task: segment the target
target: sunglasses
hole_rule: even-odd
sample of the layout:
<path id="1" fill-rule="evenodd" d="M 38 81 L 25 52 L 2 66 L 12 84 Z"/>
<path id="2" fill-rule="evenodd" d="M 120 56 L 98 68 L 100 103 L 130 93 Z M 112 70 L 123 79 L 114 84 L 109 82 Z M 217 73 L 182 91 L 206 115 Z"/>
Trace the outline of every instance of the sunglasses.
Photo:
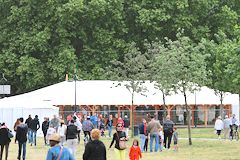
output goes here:
<path id="1" fill-rule="evenodd" d="M 116 126 L 119 127 L 123 127 L 121 126 Z"/>

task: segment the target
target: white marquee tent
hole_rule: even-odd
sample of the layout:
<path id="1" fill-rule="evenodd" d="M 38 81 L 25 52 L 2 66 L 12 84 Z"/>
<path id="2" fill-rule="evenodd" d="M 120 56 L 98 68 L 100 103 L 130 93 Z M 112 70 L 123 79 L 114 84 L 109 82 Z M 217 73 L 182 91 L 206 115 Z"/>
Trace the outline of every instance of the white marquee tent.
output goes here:
<path id="1" fill-rule="evenodd" d="M 35 115 L 37 112 L 41 120 L 45 116 L 50 117 L 59 110 L 53 105 L 75 105 L 75 81 L 65 81 L 41 89 L 20 95 L 2 99 L 0 101 L 0 120 L 7 121 L 6 117 L 13 117 L 15 122 L 15 118 L 21 116 L 25 117 L 29 114 Z M 103 80 L 93 80 L 89 81 L 76 81 L 76 104 L 79 105 L 131 105 L 131 94 L 124 86 L 120 86 L 116 87 L 118 82 Z M 163 104 L 162 97 L 162 93 L 154 88 L 153 83 L 147 82 L 143 85 L 149 90 L 143 94 L 145 95 L 136 94 L 134 98 L 134 105 L 159 105 Z M 201 90 L 194 93 L 187 93 L 188 104 L 220 104 L 219 96 L 216 96 L 214 90 L 210 89 L 206 87 L 202 87 Z M 226 93 L 224 97 L 223 104 L 232 104 L 232 112 L 238 116 L 239 112 L 239 96 L 235 94 Z M 184 99 L 183 95 L 179 94 L 174 95 L 166 97 L 166 104 L 184 104 Z M 12 120 L 8 122 L 12 123 Z"/>
<path id="2" fill-rule="evenodd" d="M 25 119 L 30 115 L 34 118 L 35 115 L 39 115 L 38 116 L 40 123 L 40 127 L 41 125 L 42 120 L 43 122 L 44 117 L 53 117 L 53 115 L 58 115 L 59 113 L 59 108 L 52 105 L 51 104 L 50 102 L 46 101 L 42 101 L 25 97 L 22 97 L 20 94 L 19 96 L 15 96 L 7 98 L 1 99 L 0 102 L 0 119 L 3 123 L 4 121 L 9 128 L 9 129 L 13 130 L 14 122 L 15 124 L 16 119 L 22 117 Z M 43 132 L 37 132 L 41 134 Z"/>

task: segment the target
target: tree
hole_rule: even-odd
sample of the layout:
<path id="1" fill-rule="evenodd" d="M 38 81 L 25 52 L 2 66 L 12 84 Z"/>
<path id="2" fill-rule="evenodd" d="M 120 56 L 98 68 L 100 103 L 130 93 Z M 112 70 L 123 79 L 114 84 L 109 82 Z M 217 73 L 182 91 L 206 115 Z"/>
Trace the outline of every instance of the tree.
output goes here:
<path id="1" fill-rule="evenodd" d="M 204 84 L 206 80 L 206 72 L 205 55 L 201 54 L 201 50 L 205 48 L 201 44 L 194 45 L 189 38 L 181 35 L 181 33 L 177 33 L 177 40 L 173 41 L 167 38 L 166 37 L 166 42 L 165 47 L 163 51 L 159 53 L 160 55 L 157 62 L 160 66 L 164 66 L 164 69 L 167 69 L 167 71 L 164 71 L 158 74 L 164 77 L 171 80 L 168 81 L 169 85 L 173 85 L 175 92 L 181 92 L 183 95 L 185 101 L 185 105 L 187 113 L 188 129 L 189 145 L 192 145 L 191 134 L 191 114 L 189 110 L 190 109 L 187 102 L 187 92 L 193 92 L 200 89 L 200 86 Z"/>
<path id="2" fill-rule="evenodd" d="M 216 40 L 214 41 L 205 40 L 204 43 L 205 49 L 205 53 L 209 53 L 211 56 L 208 57 L 207 62 L 208 75 L 208 79 L 210 79 L 209 83 L 207 85 L 215 90 L 215 94 L 219 97 L 220 103 L 220 112 L 219 116 L 224 117 L 224 113 L 223 102 L 225 94 L 225 92 L 229 92 L 230 91 L 230 87 L 232 83 L 231 79 L 229 77 L 228 71 L 228 67 L 231 62 L 232 57 L 230 53 L 231 53 L 233 49 L 235 44 L 234 41 L 230 40 L 223 32 L 219 32 L 219 34 L 215 34 Z"/>
<path id="3" fill-rule="evenodd" d="M 118 83 L 116 86 L 122 85 L 126 87 L 129 91 L 131 94 L 132 103 L 130 111 L 130 116 L 131 128 L 132 132 L 131 136 L 134 137 L 134 118 L 133 114 L 134 108 L 134 98 L 135 94 L 139 93 L 142 94 L 147 91 L 146 90 L 146 89 L 143 85 L 145 79 L 146 81 L 146 71 L 147 59 L 145 55 L 138 50 L 140 49 L 137 48 L 135 43 L 131 43 L 128 48 L 124 57 L 123 61 L 116 60 L 112 61 L 112 65 L 111 67 L 107 69 L 108 74 L 111 80 L 118 81 Z"/>
<path id="4" fill-rule="evenodd" d="M 174 74 L 172 72 L 171 68 L 168 67 L 170 66 L 165 64 L 171 61 L 171 63 L 177 63 L 172 61 L 175 60 L 171 58 L 169 52 L 168 48 L 164 46 L 164 44 L 160 41 L 156 41 L 151 43 L 146 44 L 147 51 L 146 51 L 148 55 L 151 55 L 151 58 L 149 58 L 150 62 L 149 76 L 148 76 L 154 83 L 155 88 L 162 92 L 163 96 L 162 98 L 163 100 L 163 109 L 164 111 L 163 116 L 165 119 L 166 115 L 166 96 L 171 95 L 171 94 L 173 90 L 173 84 L 175 84 L 178 82 L 174 82 L 175 78 L 172 78 Z M 167 62 L 163 62 L 163 60 L 168 60 Z"/>
<path id="5" fill-rule="evenodd" d="M 226 73 L 228 77 L 230 82 L 229 87 L 229 91 L 232 93 L 238 94 L 239 96 L 239 105 L 240 103 L 240 64 L 240 39 L 239 35 L 240 31 L 240 27 L 238 26 L 236 26 L 236 33 L 238 36 L 237 38 L 233 40 L 229 43 L 228 42 L 229 48 L 228 52 L 229 54 L 229 62 L 227 65 Z M 239 109 L 239 116 L 240 114 L 240 107 Z"/>

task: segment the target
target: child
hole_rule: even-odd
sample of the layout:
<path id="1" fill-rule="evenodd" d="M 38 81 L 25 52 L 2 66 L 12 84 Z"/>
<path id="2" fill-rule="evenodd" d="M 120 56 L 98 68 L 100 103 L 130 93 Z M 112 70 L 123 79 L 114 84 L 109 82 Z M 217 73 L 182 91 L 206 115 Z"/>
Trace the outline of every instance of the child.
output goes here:
<path id="1" fill-rule="evenodd" d="M 132 147 L 130 149 L 129 156 L 130 160 L 140 160 L 138 159 L 142 158 L 141 150 L 139 146 L 139 143 L 137 139 L 134 139 Z"/>
<path id="2" fill-rule="evenodd" d="M 163 139 L 164 141 L 163 129 L 164 128 L 160 127 L 159 136 L 159 145 L 160 153 L 162 151 L 163 147 Z"/>
<path id="3" fill-rule="evenodd" d="M 177 129 L 175 126 L 173 129 L 173 132 L 174 130 L 173 135 L 174 147 L 174 151 L 178 151 L 178 134 Z"/>
<path id="4" fill-rule="evenodd" d="M 145 134 L 146 137 L 144 147 L 144 151 L 147 152 L 148 148 L 148 133 Z"/>

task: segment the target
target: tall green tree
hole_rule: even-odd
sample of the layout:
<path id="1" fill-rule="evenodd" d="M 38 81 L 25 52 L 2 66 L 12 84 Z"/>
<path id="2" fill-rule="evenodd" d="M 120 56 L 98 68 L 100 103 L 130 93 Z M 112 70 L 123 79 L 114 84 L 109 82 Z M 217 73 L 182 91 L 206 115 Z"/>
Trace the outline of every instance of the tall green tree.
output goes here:
<path id="1" fill-rule="evenodd" d="M 240 31 L 240 27 L 238 26 L 236 26 L 235 32 L 238 36 L 237 38 L 229 43 L 230 46 L 228 51 L 230 59 L 229 60 L 229 64 L 228 62 L 226 72 L 230 82 L 229 87 L 229 91 L 232 93 L 238 94 L 239 96 L 239 105 L 240 103 L 240 64 L 240 37 L 239 35 Z M 240 107 L 239 109 L 239 116 L 240 114 Z"/>
<path id="2" fill-rule="evenodd" d="M 173 92 L 173 87 L 177 82 L 175 78 L 172 78 L 173 73 L 174 75 L 172 68 L 169 68 L 169 65 L 166 65 L 166 63 L 178 63 L 173 61 L 177 59 L 173 59 L 169 53 L 171 51 L 166 47 L 165 47 L 164 43 L 160 41 L 156 41 L 151 43 L 146 44 L 146 51 L 148 55 L 151 55 L 150 59 L 149 57 L 150 68 L 148 71 L 149 76 L 148 76 L 154 83 L 155 88 L 162 92 L 163 106 L 164 114 L 163 112 L 164 119 L 166 116 L 166 96 L 171 95 Z M 163 62 L 163 60 L 167 60 L 167 62 Z"/>
<path id="3" fill-rule="evenodd" d="M 85 79 L 105 79 L 104 73 L 101 69 L 107 66 L 109 61 L 119 56 L 118 53 L 121 53 L 125 47 L 125 43 L 122 37 L 126 30 L 122 15 L 123 5 L 120 0 L 96 0 L 92 1 L 84 0 L 42 0 L 36 1 L 32 0 L 20 1 L 14 1 L 6 0 L 0 2 L 0 14 L 2 15 L 0 19 L 0 28 L 1 32 L 0 37 L 0 72 L 5 73 L 12 85 L 15 93 L 20 93 L 32 90 L 51 84 L 64 80 L 65 74 L 69 72 L 70 76 L 74 73 L 74 63 L 77 62 L 82 75 Z"/>
<path id="4" fill-rule="evenodd" d="M 205 49 L 206 47 L 205 52 L 210 54 L 210 55 L 207 60 L 208 77 L 210 80 L 208 84 L 209 87 L 214 89 L 215 90 L 215 94 L 219 97 L 220 103 L 220 111 L 219 115 L 223 117 L 224 117 L 224 113 L 223 102 L 225 96 L 225 92 L 229 92 L 230 91 L 230 87 L 232 83 L 230 77 L 229 79 L 228 68 L 229 64 L 231 64 L 231 60 L 232 58 L 231 53 L 234 48 L 235 42 L 230 39 L 223 32 L 219 32 L 219 34 L 215 34 L 216 40 L 214 41 L 205 40 L 204 43 Z"/>
<path id="5" fill-rule="evenodd" d="M 141 53 L 138 48 L 137 48 L 135 43 L 131 43 L 128 48 L 124 56 L 124 57 L 123 61 L 116 60 L 112 61 L 112 65 L 111 67 L 107 69 L 108 74 L 111 80 L 117 81 L 119 82 L 116 86 L 122 85 L 126 87 L 131 94 L 132 103 L 130 112 L 131 126 L 132 133 L 131 137 L 134 137 L 134 113 L 133 115 L 134 107 L 134 98 L 136 93 L 142 94 L 147 91 L 143 84 L 147 77 L 146 70 L 146 66 L 147 68 L 148 61 L 145 54 Z"/>
<path id="6" fill-rule="evenodd" d="M 201 86 L 205 83 L 206 79 L 206 70 L 205 55 L 202 54 L 201 51 L 204 48 L 201 43 L 197 45 L 194 45 L 191 40 L 187 37 L 181 35 L 179 32 L 176 37 L 179 39 L 173 41 L 167 38 L 166 39 L 165 49 L 164 53 L 160 52 L 159 54 L 166 54 L 167 56 L 164 55 L 160 56 L 157 62 L 160 66 L 164 66 L 168 70 L 158 74 L 162 76 L 172 80 L 168 81 L 169 85 L 174 85 L 175 91 L 183 94 L 183 96 L 187 113 L 188 131 L 189 145 L 192 145 L 191 134 L 191 115 L 190 108 L 187 102 L 187 93 L 189 92 L 193 93 L 194 91 L 199 90 Z"/>

